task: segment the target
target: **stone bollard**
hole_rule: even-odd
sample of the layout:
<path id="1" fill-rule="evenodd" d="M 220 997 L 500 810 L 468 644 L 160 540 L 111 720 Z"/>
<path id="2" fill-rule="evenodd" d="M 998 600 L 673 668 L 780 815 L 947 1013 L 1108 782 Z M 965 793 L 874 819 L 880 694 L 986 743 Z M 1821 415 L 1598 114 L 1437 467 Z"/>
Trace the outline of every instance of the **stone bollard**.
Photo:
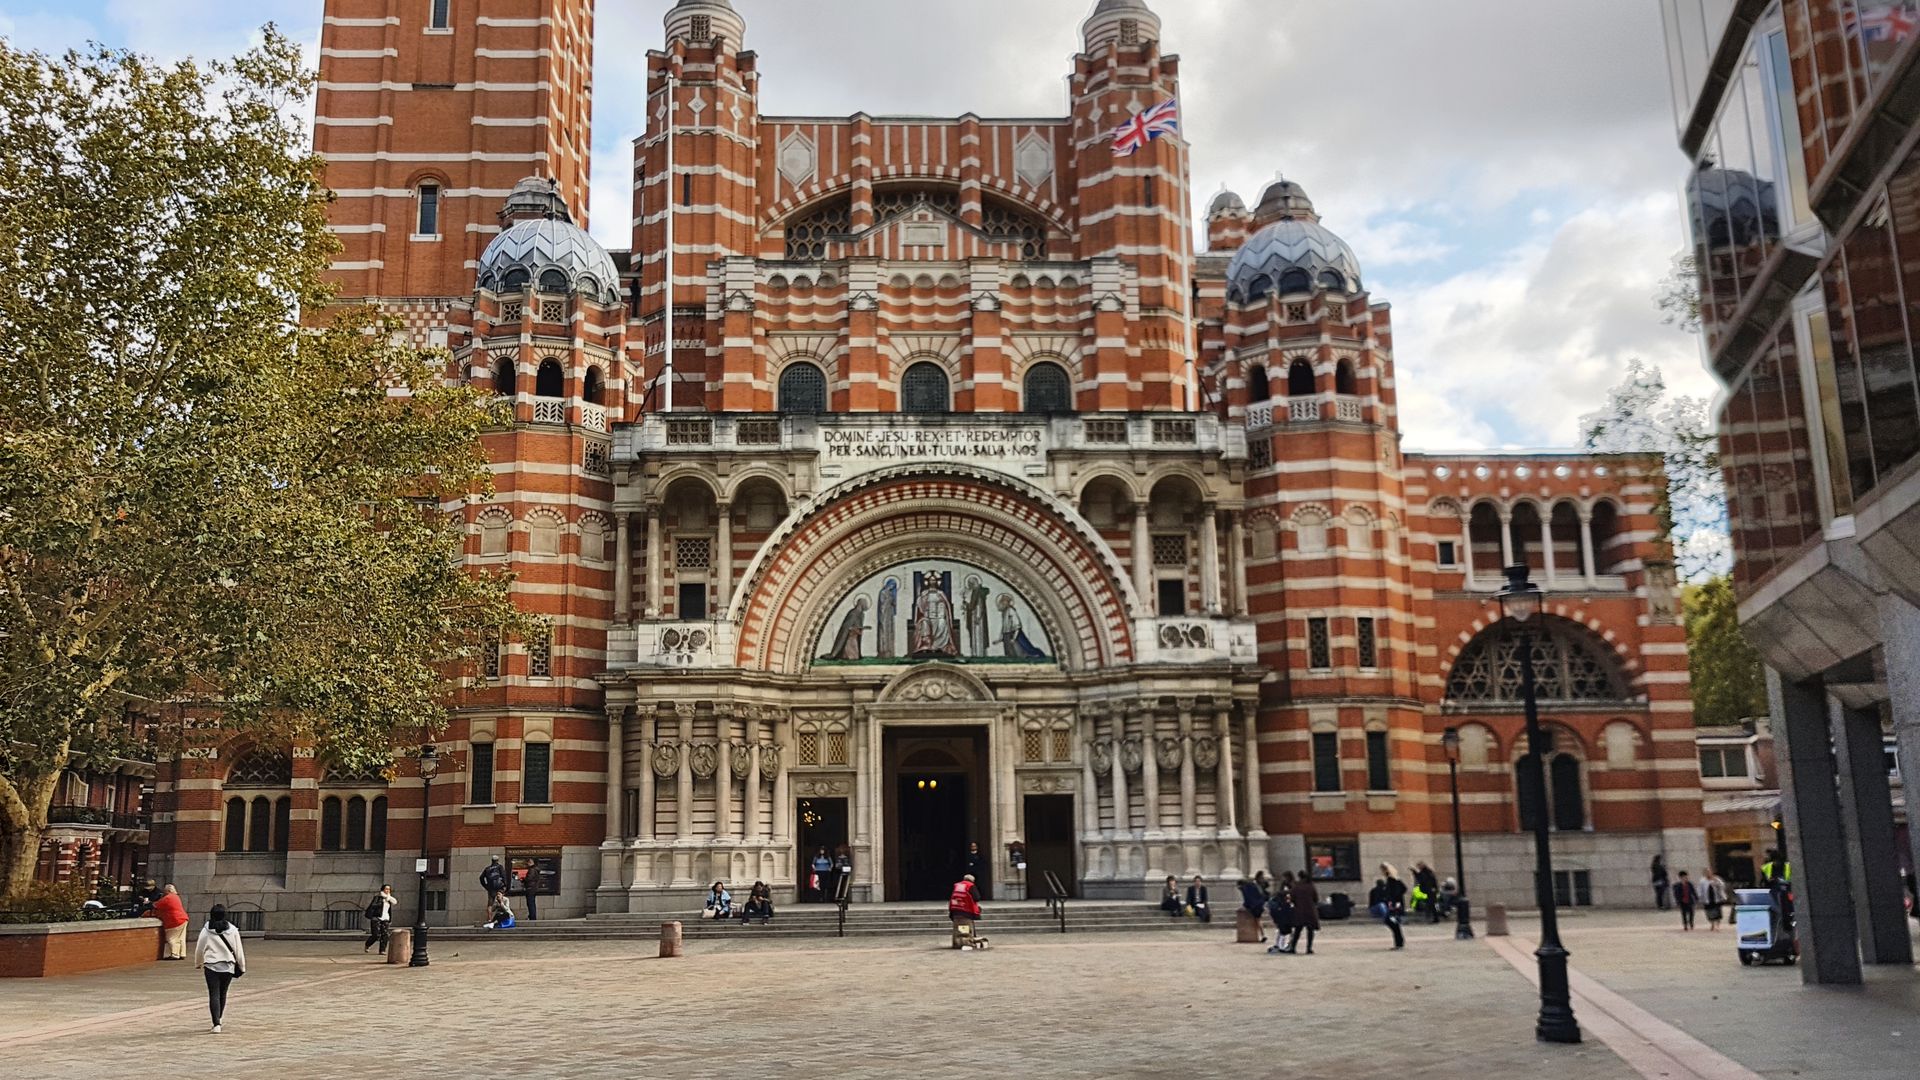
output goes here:
<path id="1" fill-rule="evenodd" d="M 409 963 L 411 956 L 411 941 L 413 931 L 409 928 L 391 930 L 389 934 L 389 943 L 385 962 L 390 965 L 401 965 Z"/>
<path id="2" fill-rule="evenodd" d="M 683 953 L 683 924 L 678 921 L 670 921 L 661 923 L 660 950 L 658 955 L 662 958 L 682 957 Z"/>
<path id="3" fill-rule="evenodd" d="M 1488 936 L 1509 936 L 1508 921 L 1508 912 L 1505 904 L 1488 904 L 1486 915 L 1484 934 Z"/>
<path id="4" fill-rule="evenodd" d="M 1262 938 L 1261 918 L 1258 914 L 1241 907 L 1236 910 L 1236 943 L 1251 943 L 1258 944 Z"/>

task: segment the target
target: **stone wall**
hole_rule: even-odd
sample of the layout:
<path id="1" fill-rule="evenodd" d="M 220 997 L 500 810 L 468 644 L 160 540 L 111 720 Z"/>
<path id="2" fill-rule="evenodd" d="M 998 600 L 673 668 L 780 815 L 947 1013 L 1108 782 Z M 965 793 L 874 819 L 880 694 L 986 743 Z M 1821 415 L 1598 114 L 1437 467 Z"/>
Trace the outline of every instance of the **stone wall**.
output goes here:
<path id="1" fill-rule="evenodd" d="M 157 960 L 161 937 L 160 925 L 152 919 L 126 919 L 78 923 L 0 925 L 0 978 L 49 977 L 139 965 Z"/>

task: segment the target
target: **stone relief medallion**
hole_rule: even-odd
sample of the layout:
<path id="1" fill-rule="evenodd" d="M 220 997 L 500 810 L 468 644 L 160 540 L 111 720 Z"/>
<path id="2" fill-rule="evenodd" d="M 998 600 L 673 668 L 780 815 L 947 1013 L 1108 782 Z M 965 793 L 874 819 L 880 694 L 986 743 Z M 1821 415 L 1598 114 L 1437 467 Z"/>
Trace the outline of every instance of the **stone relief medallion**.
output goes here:
<path id="1" fill-rule="evenodd" d="M 1156 757 L 1159 767 L 1164 770 L 1179 769 L 1183 755 L 1183 747 L 1179 738 L 1170 736 L 1161 738 L 1156 741 Z"/>
<path id="2" fill-rule="evenodd" d="M 779 774 L 781 767 L 781 748 L 777 745 L 769 745 L 760 746 L 761 764 L 761 770 L 763 777 L 771 779 Z"/>
<path id="3" fill-rule="evenodd" d="M 1072 794 L 1077 786 L 1073 777 L 1056 775 L 1030 775 L 1022 778 L 1022 792 L 1028 794 Z"/>
<path id="4" fill-rule="evenodd" d="M 807 797 L 838 796 L 848 795 L 851 790 L 850 782 L 845 780 L 800 780 L 795 783 L 795 789 L 800 796 Z"/>
<path id="5" fill-rule="evenodd" d="M 1094 773 L 1098 776 L 1107 776 L 1111 771 L 1113 763 L 1111 742 L 1107 740 L 1096 740 L 1090 743 L 1090 760 Z"/>
<path id="6" fill-rule="evenodd" d="M 956 701 L 972 701 L 978 699 L 974 688 L 961 679 L 950 675 L 917 678 L 902 686 L 894 700 L 932 703 Z"/>
<path id="7" fill-rule="evenodd" d="M 693 745 L 690 751 L 690 765 L 696 778 L 705 779 L 712 778 L 717 770 L 718 760 L 717 744 L 712 742 L 700 742 Z"/>
<path id="8" fill-rule="evenodd" d="M 1192 754 L 1195 765 L 1203 770 L 1216 767 L 1219 761 L 1219 742 L 1214 736 L 1196 736 L 1193 741 Z"/>
<path id="9" fill-rule="evenodd" d="M 752 771 L 754 747 L 744 742 L 736 742 L 732 744 L 731 771 L 735 779 L 746 779 Z"/>
<path id="10" fill-rule="evenodd" d="M 674 776 L 679 771 L 680 749 L 677 744 L 668 742 L 657 743 L 653 753 L 653 768 L 656 775 L 664 778 Z"/>
<path id="11" fill-rule="evenodd" d="M 1141 772 L 1144 761 L 1144 756 L 1141 738 L 1137 736 L 1130 736 L 1121 741 L 1119 752 L 1121 766 L 1125 773 L 1132 774 Z"/>

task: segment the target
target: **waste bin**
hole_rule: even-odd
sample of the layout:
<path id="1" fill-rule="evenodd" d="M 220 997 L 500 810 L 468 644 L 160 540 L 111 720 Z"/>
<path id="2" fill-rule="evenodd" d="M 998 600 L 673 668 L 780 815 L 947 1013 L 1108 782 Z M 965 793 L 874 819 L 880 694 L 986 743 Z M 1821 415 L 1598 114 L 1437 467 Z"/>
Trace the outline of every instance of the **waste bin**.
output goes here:
<path id="1" fill-rule="evenodd" d="M 408 928 L 396 928 L 389 931 L 389 940 L 385 963 L 391 965 L 405 964 L 410 962 L 412 930 Z"/>

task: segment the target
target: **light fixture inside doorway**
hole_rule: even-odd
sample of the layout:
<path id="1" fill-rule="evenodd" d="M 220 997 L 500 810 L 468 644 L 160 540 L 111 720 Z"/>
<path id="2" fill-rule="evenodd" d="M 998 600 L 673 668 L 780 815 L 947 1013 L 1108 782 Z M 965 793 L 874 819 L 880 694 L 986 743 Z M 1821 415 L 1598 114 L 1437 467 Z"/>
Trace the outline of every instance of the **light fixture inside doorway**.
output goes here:
<path id="1" fill-rule="evenodd" d="M 922 779 L 917 782 L 918 789 L 923 790 L 938 789 L 938 779 Z"/>

